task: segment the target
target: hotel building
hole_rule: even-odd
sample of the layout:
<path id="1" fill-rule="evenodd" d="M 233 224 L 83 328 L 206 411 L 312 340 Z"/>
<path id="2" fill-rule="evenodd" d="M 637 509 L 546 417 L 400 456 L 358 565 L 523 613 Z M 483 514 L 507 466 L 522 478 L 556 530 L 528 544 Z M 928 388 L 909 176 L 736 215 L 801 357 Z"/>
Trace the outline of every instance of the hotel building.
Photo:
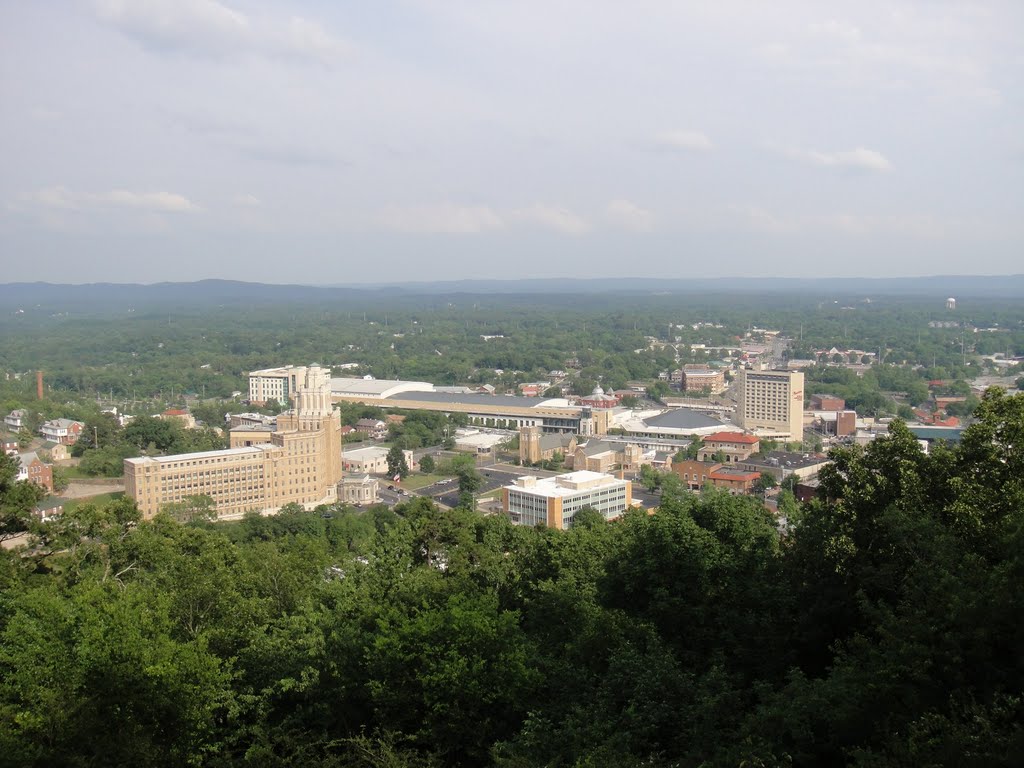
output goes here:
<path id="1" fill-rule="evenodd" d="M 503 509 L 515 524 L 530 526 L 541 525 L 558 529 L 571 528 L 576 512 L 585 507 L 592 507 L 607 519 L 619 518 L 632 504 L 632 483 L 610 475 L 584 470 L 580 470 L 553 477 L 540 479 L 534 476 L 524 476 L 502 489 Z"/>
<path id="2" fill-rule="evenodd" d="M 193 496 L 204 495 L 213 498 L 219 516 L 243 513 L 250 510 L 271 511 L 291 502 L 309 506 L 336 501 L 338 483 L 342 477 L 340 416 L 332 406 L 329 371 L 315 365 L 303 369 L 303 376 L 295 382 L 293 409 L 277 417 L 276 428 L 259 430 L 246 426 L 231 430 L 230 449 L 168 456 L 128 458 L 124 461 L 126 494 L 135 500 L 145 518 L 153 517 L 165 505 L 182 501 Z"/>
<path id="3" fill-rule="evenodd" d="M 754 370 L 744 369 L 739 371 L 737 382 L 737 400 L 736 425 L 764 437 L 774 437 L 803 440 L 803 411 L 804 377 L 802 372 L 775 370 Z"/>
<path id="4" fill-rule="evenodd" d="M 307 368 L 302 366 L 286 366 L 282 367 L 252 371 L 249 375 L 249 400 L 251 404 L 263 406 L 270 400 L 274 400 L 282 405 L 287 405 L 291 403 L 295 393 L 306 376 Z"/>

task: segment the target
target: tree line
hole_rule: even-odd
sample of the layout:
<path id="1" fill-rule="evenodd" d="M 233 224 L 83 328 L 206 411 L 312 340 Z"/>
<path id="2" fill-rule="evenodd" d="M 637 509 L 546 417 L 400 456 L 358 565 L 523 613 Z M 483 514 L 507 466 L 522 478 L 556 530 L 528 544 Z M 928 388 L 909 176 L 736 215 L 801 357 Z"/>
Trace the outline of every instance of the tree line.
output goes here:
<path id="1" fill-rule="evenodd" d="M 224 523 L 178 523 L 166 515 L 142 522 L 130 500 L 85 506 L 34 529 L 32 546 L 3 553 L 0 571 L 0 763 L 49 765 L 546 766 L 1016 765 L 1024 751 L 1024 667 L 1020 663 L 1024 626 L 1024 398 L 991 391 L 960 443 L 924 453 L 900 421 L 869 446 L 838 449 L 821 477 L 822 496 L 791 515 L 785 536 L 758 500 L 715 493 L 687 494 L 669 484 L 657 514 L 634 511 L 615 523 L 583 510 L 570 531 L 523 528 L 461 508 L 442 513 L 428 499 L 362 512 L 337 506 Z M 9 462 L 0 464 L 0 506 L 6 513 L 25 505 L 23 485 L 11 480 Z"/>

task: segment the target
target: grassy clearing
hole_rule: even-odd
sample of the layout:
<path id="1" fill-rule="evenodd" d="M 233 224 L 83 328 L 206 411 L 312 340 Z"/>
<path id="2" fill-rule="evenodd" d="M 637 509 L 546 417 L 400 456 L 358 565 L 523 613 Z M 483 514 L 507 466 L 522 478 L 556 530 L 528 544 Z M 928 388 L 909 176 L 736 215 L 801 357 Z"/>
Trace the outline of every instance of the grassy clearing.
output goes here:
<path id="1" fill-rule="evenodd" d="M 417 490 L 434 484 L 444 479 L 451 477 L 450 475 L 438 474 L 430 474 L 412 473 L 402 481 L 400 487 L 407 490 Z"/>
<path id="2" fill-rule="evenodd" d="M 125 492 L 119 491 L 117 492 L 105 493 L 83 498 L 73 499 L 66 501 L 63 506 L 65 512 L 70 511 L 84 504 L 92 504 L 103 505 L 111 501 L 122 498 Z"/>

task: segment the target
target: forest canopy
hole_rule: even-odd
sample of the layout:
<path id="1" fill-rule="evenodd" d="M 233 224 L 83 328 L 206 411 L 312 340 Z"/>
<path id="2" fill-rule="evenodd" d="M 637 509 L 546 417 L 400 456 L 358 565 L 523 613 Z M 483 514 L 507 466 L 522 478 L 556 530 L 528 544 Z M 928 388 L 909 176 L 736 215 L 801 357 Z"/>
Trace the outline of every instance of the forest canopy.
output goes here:
<path id="1" fill-rule="evenodd" d="M 712 493 L 688 495 L 669 482 L 657 514 L 634 512 L 612 523 L 584 514 L 569 532 L 522 528 L 461 509 L 441 511 L 425 498 L 388 509 L 287 508 L 275 517 L 251 516 L 237 523 L 179 523 L 164 515 L 143 523 L 130 500 L 83 506 L 37 528 L 31 547 L 4 552 L 0 576 L 0 762 L 13 765 L 551 766 L 800 765 L 1016 765 L 1024 751 L 1021 648 L 1024 643 L 1024 395 L 986 394 L 960 444 L 924 453 L 901 422 L 866 448 L 839 448 L 822 476 L 823 496 L 794 514 L 785 536 L 758 500 Z M 0 476 L 0 502 L 8 512 L 26 503 L 17 483 Z"/>

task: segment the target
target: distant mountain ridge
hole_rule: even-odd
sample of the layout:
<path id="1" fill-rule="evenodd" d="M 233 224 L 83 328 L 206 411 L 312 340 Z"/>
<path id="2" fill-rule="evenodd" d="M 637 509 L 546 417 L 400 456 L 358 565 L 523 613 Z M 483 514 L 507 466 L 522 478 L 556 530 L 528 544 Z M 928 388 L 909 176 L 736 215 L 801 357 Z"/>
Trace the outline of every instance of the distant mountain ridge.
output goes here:
<path id="1" fill-rule="evenodd" d="M 907 296 L 1024 298 L 1024 274 L 1000 276 L 941 276 L 886 278 L 709 278 L 699 279 L 619 278 L 578 279 L 570 278 L 499 280 L 468 279 L 464 280 L 313 286 L 294 284 L 274 284 L 214 279 L 190 282 L 57 284 L 44 282 L 0 284 L 0 306 L 9 307 L 70 304 L 79 307 L 97 304 L 124 306 L 165 305 L 198 306 L 268 301 L 279 302 L 320 302 L 372 297 L 463 294 L 672 294 L 810 294 L 836 297 Z"/>

